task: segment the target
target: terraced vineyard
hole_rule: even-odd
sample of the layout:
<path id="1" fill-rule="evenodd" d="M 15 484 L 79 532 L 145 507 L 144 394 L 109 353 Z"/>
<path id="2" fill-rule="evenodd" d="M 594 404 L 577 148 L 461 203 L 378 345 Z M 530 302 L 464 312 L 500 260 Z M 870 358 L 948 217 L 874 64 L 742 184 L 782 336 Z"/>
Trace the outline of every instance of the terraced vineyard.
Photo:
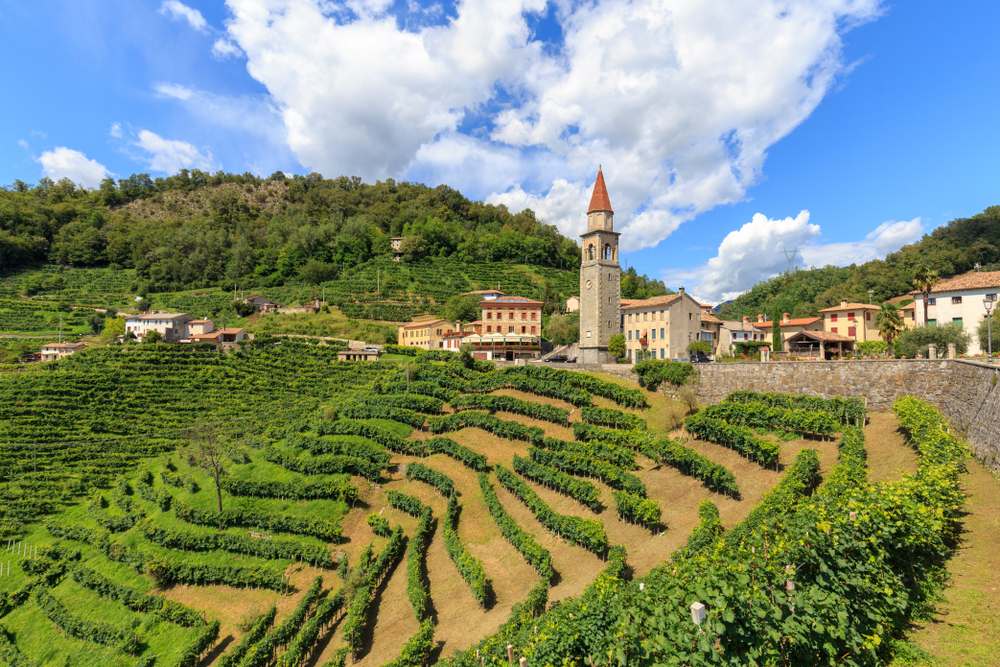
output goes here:
<path id="1" fill-rule="evenodd" d="M 230 357 L 166 346 L 138 346 L 84 353 L 43 371 L 0 376 L 1 389 L 20 403 L 0 416 L 5 475 L 6 504 L 20 509 L 0 561 L 0 660 L 15 664 L 134 665 L 340 665 L 507 664 L 509 654 L 533 664 L 643 664 L 673 660 L 683 664 L 792 656 L 791 663 L 872 662 L 885 651 L 871 636 L 892 637 L 928 590 L 919 583 L 943 562 L 962 500 L 951 489 L 964 452 L 926 405 L 901 401 L 898 414 L 922 461 L 912 479 L 865 485 L 864 406 L 855 401 L 810 401 L 787 396 L 742 394 L 688 418 L 686 430 L 674 430 L 669 399 L 621 381 L 536 367 L 499 368 L 431 353 L 408 364 L 337 364 L 322 346 L 263 340 Z M 866 575 L 822 567 L 845 543 L 862 552 Z M 60 466 L 69 466 L 59 503 L 16 502 L 24 489 L 59 489 Z M 701 599 L 708 615 L 696 626 L 688 606 Z M 817 627 L 826 615 L 838 619 L 837 633 Z M 39 454 L 37 478 L 30 478 L 29 449 Z M 218 426 L 186 432 L 182 426 L 207 420 Z M 144 376 L 141 389 L 123 380 Z M 64 454 L 79 445 L 81 457 Z"/>
<path id="2" fill-rule="evenodd" d="M 259 293 L 283 303 L 303 303 L 321 295 L 351 318 L 390 321 L 405 321 L 417 314 L 442 303 L 451 296 L 472 290 L 498 287 L 506 292 L 540 299 L 548 294 L 554 298 L 564 298 L 578 291 L 577 272 L 543 267 L 497 263 L 471 263 L 448 258 L 435 258 L 417 264 L 399 263 L 382 257 L 360 264 L 338 279 L 314 286 L 289 286 L 271 287 L 239 285 L 244 294 Z M 130 307 L 140 287 L 134 270 L 102 268 L 94 269 L 50 267 L 0 277 L 0 332 L 18 331 L 15 325 L 32 325 L 37 331 L 42 319 L 4 321 L 5 307 L 13 309 L 18 304 L 25 308 L 50 311 L 60 302 L 82 307 L 112 307 L 118 309 Z M 183 311 L 201 317 L 225 318 L 231 322 L 236 319 L 231 285 L 179 292 L 152 293 L 147 295 L 154 309 Z"/>

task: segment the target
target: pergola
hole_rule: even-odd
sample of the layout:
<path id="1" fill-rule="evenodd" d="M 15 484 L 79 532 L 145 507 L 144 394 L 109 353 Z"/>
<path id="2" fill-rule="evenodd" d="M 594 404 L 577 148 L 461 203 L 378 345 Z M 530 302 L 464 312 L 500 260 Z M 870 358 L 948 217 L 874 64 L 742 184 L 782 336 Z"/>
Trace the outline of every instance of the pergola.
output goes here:
<path id="1" fill-rule="evenodd" d="M 792 335 L 786 342 L 790 354 L 801 356 L 811 356 L 823 359 L 833 356 L 842 357 L 845 351 L 852 351 L 854 347 L 854 339 L 842 335 L 824 331 L 811 331 L 805 330 Z"/>
<path id="2" fill-rule="evenodd" d="M 464 345 L 470 345 L 474 354 L 479 353 L 484 356 L 487 352 L 491 359 L 503 358 L 511 360 L 536 356 L 540 349 L 538 336 L 510 333 L 486 333 L 484 334 L 472 334 L 464 337 L 460 342 Z"/>

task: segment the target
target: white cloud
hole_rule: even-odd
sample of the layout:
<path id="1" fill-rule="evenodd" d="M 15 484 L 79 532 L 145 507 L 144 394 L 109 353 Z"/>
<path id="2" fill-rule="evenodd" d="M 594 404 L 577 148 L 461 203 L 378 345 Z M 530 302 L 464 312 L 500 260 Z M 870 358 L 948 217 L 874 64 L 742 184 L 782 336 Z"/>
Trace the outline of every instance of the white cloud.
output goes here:
<path id="1" fill-rule="evenodd" d="M 917 217 L 910 220 L 898 221 L 888 221 L 881 224 L 861 241 L 834 243 L 822 245 L 810 245 L 802 248 L 802 256 L 806 266 L 848 265 L 852 263 L 861 263 L 882 257 L 920 238 L 924 232 L 921 218 Z"/>
<path id="2" fill-rule="evenodd" d="M 154 85 L 155 92 L 161 96 L 178 100 L 185 101 L 190 100 L 194 94 L 194 90 L 181 84 L 162 82 Z"/>
<path id="3" fill-rule="evenodd" d="M 304 166 L 332 175 L 346 173 L 370 178 L 441 172 L 444 148 L 461 151 L 451 162 L 480 165 L 498 159 L 498 172 L 470 179 L 485 191 L 469 193 L 513 206 L 530 204 L 567 234 L 576 234 L 584 224 L 585 196 L 571 208 L 567 193 L 587 191 L 597 163 L 603 163 L 626 249 L 655 245 L 685 221 L 719 204 L 739 201 L 759 178 L 768 149 L 808 117 L 844 71 L 841 36 L 850 27 L 878 15 L 879 0 L 746 0 L 718 3 L 695 0 L 612 0 L 557 4 L 565 44 L 556 52 L 546 51 L 530 32 L 524 13 L 544 10 L 545 0 L 464 0 L 447 23 L 411 30 L 399 25 L 387 0 L 351 0 L 349 18 L 335 4 L 314 0 L 226 0 L 232 14 L 227 35 L 246 54 L 248 71 L 268 89 L 287 129 L 288 145 Z M 461 137 L 460 122 L 469 112 L 486 116 L 493 126 L 491 139 Z"/>
<path id="4" fill-rule="evenodd" d="M 166 139 L 155 133 L 146 129 L 141 129 L 134 144 L 147 153 L 148 166 L 152 171 L 173 174 L 183 168 L 194 168 L 204 170 L 210 170 L 213 166 L 213 158 L 209 151 L 202 151 L 186 141 Z"/>
<path id="5" fill-rule="evenodd" d="M 209 28 L 206 20 L 200 11 L 185 4 L 177 0 L 164 0 L 160 7 L 159 12 L 164 15 L 170 17 L 171 19 L 184 21 L 193 29 L 200 32 L 207 32 Z"/>
<path id="6" fill-rule="evenodd" d="M 123 130 L 121 124 L 118 122 L 113 122 L 109 129 L 109 134 L 112 138 L 117 139 L 121 139 L 123 136 Z"/>
<path id="7" fill-rule="evenodd" d="M 58 147 L 42 153 L 38 158 L 45 176 L 56 180 L 67 178 L 79 185 L 88 188 L 96 188 L 105 177 L 109 176 L 109 172 L 105 166 L 95 160 L 89 158 L 82 152 L 65 147 Z"/>
<path id="8" fill-rule="evenodd" d="M 21 138 L 17 140 L 17 144 L 21 149 L 26 151 L 30 150 L 30 144 L 25 139 Z"/>
<path id="9" fill-rule="evenodd" d="M 224 37 L 218 38 L 213 42 L 212 49 L 212 55 L 221 60 L 228 58 L 233 58 L 241 56 L 242 52 L 236 44 L 230 40 Z"/>
<path id="10" fill-rule="evenodd" d="M 721 243 L 715 256 L 698 268 L 687 270 L 668 270 L 663 278 L 671 285 L 685 284 L 696 297 L 712 303 L 733 298 L 756 284 L 790 269 L 802 267 L 842 266 L 880 258 L 919 238 L 924 231 L 920 217 L 909 220 L 884 222 L 862 239 L 854 242 L 820 243 L 821 226 L 810 223 L 810 211 L 804 210 L 793 218 L 771 219 L 761 213 L 754 214 L 751 221 L 728 234 Z"/>

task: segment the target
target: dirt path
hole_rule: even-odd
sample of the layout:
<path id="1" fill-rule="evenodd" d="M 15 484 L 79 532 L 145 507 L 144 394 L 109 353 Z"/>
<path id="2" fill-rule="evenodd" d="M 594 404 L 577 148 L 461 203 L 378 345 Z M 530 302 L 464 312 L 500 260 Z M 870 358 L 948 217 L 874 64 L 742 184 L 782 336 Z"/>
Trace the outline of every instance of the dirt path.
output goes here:
<path id="1" fill-rule="evenodd" d="M 951 580 L 937 613 L 930 621 L 920 624 L 908 637 L 910 642 L 933 657 L 917 664 L 977 666 L 1000 664 L 1000 479 L 973 460 L 962 484 L 967 495 L 964 542 L 947 567 Z M 913 664 L 899 660 L 896 664 Z"/>
<path id="2" fill-rule="evenodd" d="M 895 415 L 889 411 L 869 414 L 869 422 L 865 428 L 865 443 L 868 456 L 869 480 L 873 482 L 897 480 L 906 474 L 915 472 L 917 467 L 917 457 L 913 449 L 907 445 L 898 429 L 898 425 Z"/>

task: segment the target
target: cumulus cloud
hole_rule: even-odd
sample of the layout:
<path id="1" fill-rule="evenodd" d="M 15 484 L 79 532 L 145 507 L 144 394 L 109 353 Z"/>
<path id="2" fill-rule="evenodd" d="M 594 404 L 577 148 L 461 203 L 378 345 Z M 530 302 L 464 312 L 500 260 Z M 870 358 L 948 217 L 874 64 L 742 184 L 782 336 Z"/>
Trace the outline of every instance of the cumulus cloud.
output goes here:
<path id="1" fill-rule="evenodd" d="M 228 39 L 224 38 L 218 38 L 214 41 L 211 49 L 213 56 L 220 60 L 238 57 L 243 53 L 235 43 Z"/>
<path id="2" fill-rule="evenodd" d="M 210 152 L 200 150 L 190 143 L 179 140 L 166 139 L 148 129 L 141 129 L 136 138 L 135 145 L 147 154 L 147 159 L 149 167 L 152 171 L 173 174 L 183 168 L 209 170 L 213 168 L 213 159 Z"/>
<path id="3" fill-rule="evenodd" d="M 81 186 L 88 188 L 96 188 L 105 177 L 109 176 L 110 172 L 105 166 L 95 160 L 89 158 L 82 152 L 65 147 L 57 147 L 42 153 L 37 160 L 41 164 L 44 175 L 55 180 L 66 178 Z"/>
<path id="4" fill-rule="evenodd" d="M 180 20 L 185 22 L 193 29 L 200 32 L 207 32 L 209 29 L 208 23 L 200 11 L 185 4 L 177 0 L 164 0 L 160 7 L 159 12 L 164 15 L 169 17 L 174 20 Z"/>
<path id="5" fill-rule="evenodd" d="M 529 29 L 528 14 L 545 10 L 545 0 L 463 0 L 452 18 L 415 29 L 406 25 L 387 0 L 352 0 L 345 5 L 314 0 L 229 0 L 228 37 L 246 54 L 248 72 L 265 86 L 280 111 L 290 148 L 305 167 L 329 174 L 356 174 L 370 179 L 407 174 L 450 173 L 442 163 L 498 164 L 495 175 L 476 175 L 472 194 L 512 206 L 530 205 L 570 236 L 583 229 L 585 200 L 568 203 L 568 193 L 587 191 L 597 164 L 603 162 L 626 249 L 655 245 L 685 221 L 717 205 L 741 200 L 760 176 L 768 149 L 807 118 L 845 70 L 841 38 L 846 29 L 879 14 L 879 0 L 742 0 L 718 4 L 699 0 L 613 0 L 557 4 L 563 42 L 543 46 Z M 474 138 L 462 122 L 471 113 L 485 118 Z M 441 152 L 451 146 L 462 154 L 451 161 Z"/>
<path id="6" fill-rule="evenodd" d="M 121 139 L 123 136 L 123 130 L 121 124 L 118 122 L 113 122 L 109 129 L 109 134 L 112 138 L 117 139 Z"/>
<path id="7" fill-rule="evenodd" d="M 804 210 L 793 218 L 772 219 L 761 213 L 754 214 L 750 222 L 731 232 L 723 239 L 715 256 L 700 267 L 688 270 L 668 270 L 664 277 L 670 285 L 685 285 L 697 298 L 713 303 L 733 298 L 760 282 L 789 269 L 802 267 L 841 266 L 880 258 L 919 238 L 924 233 L 920 217 L 909 220 L 884 222 L 862 239 L 854 242 L 820 243 L 821 227 L 810 222 L 810 211 Z"/>

